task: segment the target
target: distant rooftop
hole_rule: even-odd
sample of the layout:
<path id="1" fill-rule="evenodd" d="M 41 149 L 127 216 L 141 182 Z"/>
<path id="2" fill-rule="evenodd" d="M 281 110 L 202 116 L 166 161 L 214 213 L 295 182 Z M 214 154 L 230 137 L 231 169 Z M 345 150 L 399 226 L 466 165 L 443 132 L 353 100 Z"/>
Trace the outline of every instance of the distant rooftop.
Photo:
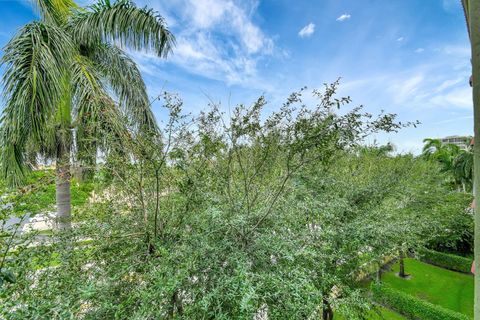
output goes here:
<path id="1" fill-rule="evenodd" d="M 468 146 L 468 144 L 472 145 L 472 140 L 473 140 L 471 136 L 467 136 L 451 135 L 452 136 L 447 136 L 443 138 L 440 138 L 442 144 L 454 144 L 458 146 L 463 149 L 466 149 Z"/>

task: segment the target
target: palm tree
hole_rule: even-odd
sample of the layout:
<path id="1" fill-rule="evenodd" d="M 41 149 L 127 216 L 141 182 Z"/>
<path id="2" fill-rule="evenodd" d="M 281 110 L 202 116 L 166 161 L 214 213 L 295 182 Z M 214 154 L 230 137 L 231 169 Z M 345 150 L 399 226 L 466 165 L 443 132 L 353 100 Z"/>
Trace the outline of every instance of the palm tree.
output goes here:
<path id="1" fill-rule="evenodd" d="M 462 150 L 459 146 L 452 144 L 444 144 L 438 139 L 432 139 L 428 138 L 423 140 L 424 144 L 422 154 L 426 159 L 433 160 L 439 163 L 443 172 L 447 172 L 451 174 L 452 182 L 454 185 L 462 188 L 465 193 L 467 191 L 467 187 L 471 187 L 473 184 L 473 154 L 470 146 L 467 150 Z"/>
<path id="2" fill-rule="evenodd" d="M 156 123 L 150 108 L 145 85 L 136 64 L 122 49 L 128 47 L 136 50 L 145 49 L 155 52 L 159 57 L 166 57 L 174 43 L 174 39 L 161 16 L 148 8 L 139 8 L 127 0 L 110 1 L 102 0 L 87 8 L 81 8 L 71 0 L 35 0 L 41 18 L 24 26 L 7 44 L 1 61 L 5 69 L 3 80 L 3 89 L 6 103 L 0 119 L 0 162 L 3 174 L 11 184 L 20 184 L 28 169 L 28 153 L 33 152 L 55 160 L 56 170 L 57 225 L 61 229 L 71 229 L 70 176 L 70 165 L 74 150 L 81 160 L 95 157 L 97 149 L 107 147 L 101 137 L 105 129 L 120 132 L 125 129 L 137 133 L 157 130 Z"/>
<path id="3" fill-rule="evenodd" d="M 422 154 L 427 158 L 431 158 L 434 153 L 441 149 L 442 145 L 441 139 L 437 139 L 427 138 L 423 140 L 424 145 L 422 150 Z"/>
<path id="4" fill-rule="evenodd" d="M 434 139 L 428 138 L 423 140 L 424 144 L 422 151 L 422 155 L 426 158 L 435 160 L 441 163 L 445 171 L 450 171 L 452 168 L 453 161 L 456 156 L 461 153 L 462 149 L 458 146 L 454 144 L 444 144 L 438 139 Z"/>
<path id="5" fill-rule="evenodd" d="M 453 162 L 453 171 L 455 178 L 462 186 L 464 193 L 472 189 L 473 185 L 473 153 L 470 149 L 468 150 L 462 150 L 455 158 Z"/>

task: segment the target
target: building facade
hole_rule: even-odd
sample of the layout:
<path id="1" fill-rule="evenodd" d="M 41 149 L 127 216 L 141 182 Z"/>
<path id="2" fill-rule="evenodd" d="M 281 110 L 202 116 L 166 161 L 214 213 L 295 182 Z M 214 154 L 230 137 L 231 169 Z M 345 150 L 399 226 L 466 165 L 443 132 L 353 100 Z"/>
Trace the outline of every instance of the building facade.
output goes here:
<path id="1" fill-rule="evenodd" d="M 444 144 L 454 144 L 458 146 L 463 149 L 467 149 L 468 146 L 472 138 L 468 136 L 461 136 L 455 135 L 453 136 L 449 136 L 440 139 L 443 145 Z"/>

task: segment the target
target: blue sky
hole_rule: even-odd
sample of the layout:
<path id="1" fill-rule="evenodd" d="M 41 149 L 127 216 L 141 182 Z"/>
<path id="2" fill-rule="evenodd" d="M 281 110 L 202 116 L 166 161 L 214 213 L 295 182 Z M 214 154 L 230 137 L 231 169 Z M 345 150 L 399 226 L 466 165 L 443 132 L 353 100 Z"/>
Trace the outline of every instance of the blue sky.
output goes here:
<path id="1" fill-rule="evenodd" d="M 225 108 L 240 103 L 248 104 L 261 94 L 266 94 L 270 109 L 276 109 L 291 92 L 305 86 L 314 89 L 341 76 L 340 94 L 352 96 L 354 104 L 363 104 L 368 112 L 375 113 L 381 110 L 397 113 L 402 121 L 421 121 L 420 127 L 405 129 L 394 135 L 381 135 L 376 137 L 380 143 L 391 141 L 403 152 L 419 152 L 423 138 L 451 135 L 472 135 L 473 127 L 471 95 L 468 80 L 470 73 L 470 49 L 460 0 L 260 0 L 137 0 L 138 5 L 152 7 L 164 16 L 177 40 L 177 46 L 168 60 L 161 60 L 146 52 L 130 52 L 139 65 L 146 81 L 150 96 L 155 96 L 165 90 L 179 93 L 185 102 L 186 111 L 195 113 L 204 108 L 210 99 L 221 103 Z M 4 46 L 8 40 L 22 25 L 37 17 L 26 0 L 0 0 L 0 47 Z M 153 105 L 158 119 L 165 118 L 160 105 Z M 81 0 L 80 4 L 89 4 L 90 0 Z"/>

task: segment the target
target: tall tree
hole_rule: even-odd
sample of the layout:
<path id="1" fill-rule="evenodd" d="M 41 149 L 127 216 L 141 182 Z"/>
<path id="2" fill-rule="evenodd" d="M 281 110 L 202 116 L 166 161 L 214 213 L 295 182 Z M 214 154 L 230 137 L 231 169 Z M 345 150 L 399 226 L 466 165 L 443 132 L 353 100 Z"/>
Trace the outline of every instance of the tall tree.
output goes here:
<path id="1" fill-rule="evenodd" d="M 422 154 L 424 158 L 435 161 L 439 163 L 443 172 L 449 173 L 450 177 L 450 181 L 456 188 L 462 188 L 464 192 L 470 191 L 473 184 L 473 153 L 470 145 L 466 149 L 462 149 L 458 146 L 454 144 L 444 144 L 438 139 L 427 138 L 423 140 L 424 144 Z M 467 141 L 468 145 L 471 141 Z"/>
<path id="2" fill-rule="evenodd" d="M 425 157 L 429 158 L 430 157 L 437 152 L 442 148 L 442 143 L 440 139 L 428 138 L 427 138 L 423 140 L 424 145 L 422 149 L 422 153 Z"/>
<path id="3" fill-rule="evenodd" d="M 472 67 L 472 75 L 471 80 L 474 111 L 474 138 L 477 143 L 474 144 L 474 170 L 475 222 L 474 248 L 475 266 L 475 271 L 480 269 L 480 188 L 478 187 L 480 184 L 480 142 L 480 115 L 480 28 L 480 0 L 462 0 L 462 3 L 467 23 L 467 28 L 469 33 L 471 45 Z M 480 273 L 477 271 L 475 275 L 475 292 L 474 315 L 474 320 L 480 320 Z"/>
<path id="4" fill-rule="evenodd" d="M 136 7 L 131 1 L 125 0 L 114 1 L 102 0 L 87 8 L 81 8 L 71 0 L 52 1 L 48 0 L 35 0 L 41 18 L 24 26 L 7 44 L 1 61 L 5 68 L 3 80 L 6 104 L 0 120 L 0 139 L 2 172 L 12 184 L 20 184 L 28 170 L 27 151 L 26 146 L 34 146 L 33 151 L 56 161 L 56 179 L 57 222 L 60 229 L 71 229 L 70 166 L 74 151 L 80 160 L 90 160 L 96 155 L 97 149 L 107 147 L 102 140 L 102 131 L 108 130 L 120 133 L 128 129 L 135 133 L 157 131 L 156 123 L 150 108 L 144 82 L 135 63 L 121 48 L 144 49 L 153 51 L 160 57 L 166 57 L 174 43 L 174 39 L 161 16 L 151 9 Z"/>
<path id="5" fill-rule="evenodd" d="M 473 154 L 472 150 L 461 150 L 459 154 L 454 158 L 453 163 L 453 171 L 455 179 L 461 184 L 464 192 L 471 191 L 473 183 Z"/>

